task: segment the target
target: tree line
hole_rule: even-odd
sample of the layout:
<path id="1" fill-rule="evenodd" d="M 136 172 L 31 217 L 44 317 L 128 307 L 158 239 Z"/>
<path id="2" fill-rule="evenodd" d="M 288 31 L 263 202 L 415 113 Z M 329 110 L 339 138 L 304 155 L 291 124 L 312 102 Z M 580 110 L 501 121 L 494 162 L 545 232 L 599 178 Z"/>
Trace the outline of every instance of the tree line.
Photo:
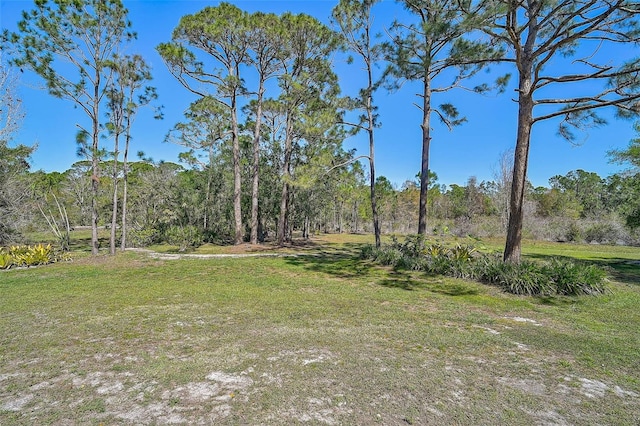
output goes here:
<path id="1" fill-rule="evenodd" d="M 231 148 L 214 155 L 214 166 L 200 169 L 188 168 L 178 164 L 138 160 L 130 163 L 128 208 L 130 216 L 128 239 L 130 246 L 142 246 L 165 242 L 185 249 L 204 243 L 231 244 L 236 236 L 233 212 L 233 176 Z M 523 230 L 528 237 L 542 240 L 620 244 L 640 244 L 640 203 L 637 196 L 640 183 L 639 174 L 619 173 L 604 178 L 581 169 L 551 177 L 547 186 L 537 188 L 528 183 L 525 200 L 526 218 Z M 91 165 L 89 161 L 80 161 L 64 172 L 30 172 L 26 167 L 10 180 L 9 197 L 22 201 L 4 214 L 15 227 L 23 231 L 50 230 L 58 236 L 61 245 L 68 244 L 68 233 L 72 228 L 91 227 Z M 430 175 L 429 202 L 430 234 L 479 238 L 504 237 L 507 231 L 509 187 L 498 176 L 492 181 L 480 181 L 471 176 L 465 184 L 439 185 L 437 174 Z M 367 176 L 358 162 L 332 175 L 319 187 L 296 189 L 291 206 L 290 230 L 298 230 L 307 238 L 316 233 L 372 233 L 373 229 Z M 420 196 L 419 179 L 409 180 L 398 188 L 382 175 L 375 182 L 381 232 L 388 234 L 408 234 L 414 232 Z M 265 174 L 260 196 L 263 206 L 259 220 L 259 241 L 275 239 L 279 216 L 278 169 Z M 109 226 L 112 215 L 115 180 L 106 176 L 99 191 L 99 223 Z M 251 191 L 243 191 L 243 198 L 245 234 L 249 235 Z M 250 138 L 245 138 L 240 155 L 246 159 L 251 157 Z M 245 162 L 241 175 L 250 176 L 250 164 Z M 104 164 L 104 175 L 108 176 L 112 165 Z M 250 189 L 250 180 L 246 179 L 244 190 Z M 117 192 L 121 197 L 123 189 L 121 185 Z"/>
<path id="2" fill-rule="evenodd" d="M 371 36 L 376 0 L 341 0 L 331 13 L 335 30 L 306 14 L 248 13 L 227 2 L 183 17 L 168 41 L 156 47 L 170 72 L 197 99 L 166 137 L 188 149 L 180 158 L 193 169 L 184 172 L 169 164 L 139 163 L 149 180 L 155 172 L 167 178 L 160 186 L 191 179 L 203 203 L 182 199 L 182 209 L 166 209 L 187 224 L 205 230 L 220 226 L 219 235 L 232 236 L 232 243 L 257 242 L 273 228 L 278 245 L 288 240 L 294 227 L 308 234 L 320 221 L 329 206 L 341 205 L 339 215 L 334 211 L 333 225 L 342 222 L 347 198 L 353 221 L 369 218 L 378 243 L 388 204 L 382 202 L 386 180 L 375 176 L 374 133 L 379 124 L 374 96 L 379 89 L 398 90 L 404 81 L 419 81 L 422 139 L 420 182 L 412 189 L 386 191 L 396 195 L 417 190 L 417 232 L 427 233 L 427 210 L 435 217 L 456 218 L 455 198 L 473 193 L 479 200 L 492 191 L 471 180 L 466 186 L 442 190 L 430 180 L 429 152 L 433 134 L 431 120 L 435 117 L 452 129 L 467 120 L 453 104 L 438 101 L 451 90 L 469 90 L 481 93 L 504 90 L 512 74 L 517 78 L 518 130 L 511 169 L 506 175 L 499 209 L 506 226 L 505 261 L 518 262 L 527 204 L 533 195 L 553 205 L 548 191 L 530 191 L 526 178 L 532 126 L 541 121 L 558 119 L 560 134 L 571 140 L 571 128 L 605 124 L 596 112 L 605 107 L 615 108 L 621 117 L 634 118 L 638 112 L 640 61 L 630 56 L 615 61 L 602 53 L 607 46 L 624 45 L 632 54 L 639 40 L 637 19 L 640 4 L 628 0 L 602 1 L 493 0 L 450 2 L 438 0 L 409 0 L 399 1 L 412 18 L 391 23 L 386 41 L 378 42 Z M 132 125 L 138 108 L 153 102 L 157 94 L 149 85 L 150 71 L 140 56 L 121 56 L 122 47 L 136 39 L 123 4 L 118 0 L 42 1 L 23 15 L 16 33 L 3 32 L 3 50 L 8 47 L 15 65 L 30 69 L 45 79 L 50 94 L 73 102 L 86 114 L 88 125 L 78 123 L 79 152 L 91 163 L 90 202 L 93 253 L 98 253 L 97 229 L 102 209 L 111 206 L 111 251 L 115 253 L 117 217 L 121 213 L 122 247 L 126 245 L 128 191 L 132 180 L 133 164 L 127 164 Z M 364 67 L 366 84 L 356 97 L 343 97 L 330 59 L 340 49 L 354 53 Z M 343 151 L 342 140 L 361 130 L 369 136 L 368 170 L 363 170 L 353 153 Z M 483 84 L 472 78 L 487 65 L 499 63 L 511 66 L 510 72 Z M 368 197 L 359 203 L 371 213 L 361 215 L 348 194 L 358 193 L 363 176 L 369 176 Z M 114 148 L 107 151 L 100 143 L 100 136 L 109 134 Z M 109 203 L 100 196 L 109 181 L 111 197 Z M 146 207 L 146 214 L 156 215 L 159 204 Z M 445 214 L 438 213 L 438 201 L 452 210 Z M 385 69 L 378 78 L 372 74 L 376 64 Z M 65 204 L 56 201 L 59 216 L 64 216 Z M 120 160 L 120 138 L 124 138 L 124 157 Z M 104 158 L 111 157 L 111 169 L 105 168 Z M 561 61 L 570 61 L 571 67 L 557 66 Z M 180 198 L 194 192 L 182 191 Z"/>

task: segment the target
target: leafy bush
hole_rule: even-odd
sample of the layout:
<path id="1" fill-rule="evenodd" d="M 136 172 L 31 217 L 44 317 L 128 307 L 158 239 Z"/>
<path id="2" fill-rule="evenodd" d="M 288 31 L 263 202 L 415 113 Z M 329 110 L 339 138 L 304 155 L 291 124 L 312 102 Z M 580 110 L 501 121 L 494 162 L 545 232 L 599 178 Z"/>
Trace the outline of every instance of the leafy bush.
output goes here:
<path id="1" fill-rule="evenodd" d="M 509 293 L 528 295 L 590 295 L 601 294 L 606 291 L 606 272 L 595 265 L 555 258 L 547 262 L 522 261 L 517 264 L 506 263 L 498 256 L 484 256 L 478 264 L 477 269 L 477 277 L 482 281 L 499 286 Z"/>
<path id="2" fill-rule="evenodd" d="M 399 251 L 404 255 L 412 257 L 420 257 L 423 253 L 424 255 L 426 240 L 424 235 L 410 235 L 405 238 L 403 243 L 398 242 L 395 236 L 392 239 L 391 249 L 392 248 Z"/>
<path id="3" fill-rule="evenodd" d="M 131 229 L 127 235 L 128 245 L 135 247 L 146 247 L 155 243 L 159 242 L 158 231 L 152 228 L 145 228 L 141 229 Z"/>
<path id="4" fill-rule="evenodd" d="M 360 256 L 361 259 L 375 259 L 377 250 L 375 246 L 370 244 L 367 244 L 361 249 Z"/>
<path id="5" fill-rule="evenodd" d="M 200 246 L 203 241 L 203 234 L 197 227 L 189 225 L 187 226 L 172 226 L 167 229 L 164 234 L 164 239 L 168 244 L 180 246 L 180 251 L 185 251 L 187 248 Z"/>
<path id="6" fill-rule="evenodd" d="M 582 231 L 578 225 L 574 222 L 573 222 L 571 223 L 570 223 L 567 229 L 565 236 L 566 241 L 571 242 L 577 242 L 582 240 Z"/>
<path id="7" fill-rule="evenodd" d="M 403 255 L 401 251 L 394 248 L 384 248 L 377 251 L 376 254 L 375 260 L 380 263 L 384 265 L 392 266 L 396 266 L 399 262 Z"/>
<path id="8" fill-rule="evenodd" d="M 384 246 L 379 249 L 372 245 L 368 245 L 363 248 L 360 255 L 361 259 L 371 259 L 383 265 L 401 269 L 418 270 L 424 270 L 423 257 L 419 256 L 412 256 L 405 253 L 403 251 L 392 244 L 391 246 Z"/>
<path id="9" fill-rule="evenodd" d="M 625 222 L 627 227 L 628 227 L 633 230 L 640 228 L 640 206 L 638 206 L 627 216 Z"/>
<path id="10" fill-rule="evenodd" d="M 21 259 L 24 266 L 40 265 L 50 263 L 53 254 L 53 250 L 51 245 L 46 245 L 40 244 L 32 247 L 28 246 L 21 254 Z"/>

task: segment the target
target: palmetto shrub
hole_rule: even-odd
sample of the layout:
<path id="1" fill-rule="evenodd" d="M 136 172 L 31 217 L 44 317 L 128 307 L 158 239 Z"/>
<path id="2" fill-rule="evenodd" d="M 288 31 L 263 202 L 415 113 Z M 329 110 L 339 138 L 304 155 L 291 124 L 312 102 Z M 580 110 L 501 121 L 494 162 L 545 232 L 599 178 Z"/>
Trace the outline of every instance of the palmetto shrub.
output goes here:
<path id="1" fill-rule="evenodd" d="M 554 258 L 545 265 L 545 272 L 549 277 L 553 284 L 557 293 L 562 295 L 601 294 L 606 291 L 606 271 L 591 264 L 577 263 L 563 259 Z"/>
<path id="2" fill-rule="evenodd" d="M 4 251 L 4 248 L 0 248 L 0 269 L 9 269 L 13 264 L 13 260 L 12 256 L 8 253 Z"/>
<path id="3" fill-rule="evenodd" d="M 487 283 L 495 285 L 512 294 L 525 295 L 545 295 L 555 293 L 550 279 L 546 274 L 544 268 L 539 263 L 525 260 L 518 263 L 505 263 L 500 256 L 495 255 L 491 256 L 487 255 L 476 265 L 476 275 L 479 280 Z"/>
<path id="4" fill-rule="evenodd" d="M 6 248 L 0 247 L 0 269 L 8 269 L 14 266 L 21 267 L 27 267 L 48 264 L 70 259 L 65 252 L 55 250 L 50 244 L 37 244 L 33 246 L 13 246 Z"/>
<path id="5" fill-rule="evenodd" d="M 403 243 L 393 242 L 378 249 L 372 246 L 365 247 L 361 253 L 361 257 L 373 260 L 381 264 L 401 269 L 424 271 L 428 273 L 466 279 L 471 279 L 497 286 L 505 291 L 513 294 L 533 296 L 540 295 L 591 295 L 605 293 L 606 272 L 594 265 L 559 259 L 552 259 L 547 262 L 524 260 L 518 263 L 505 263 L 499 254 L 481 254 L 471 245 L 458 245 L 450 248 L 438 243 L 425 246 L 423 240 L 412 238 Z"/>

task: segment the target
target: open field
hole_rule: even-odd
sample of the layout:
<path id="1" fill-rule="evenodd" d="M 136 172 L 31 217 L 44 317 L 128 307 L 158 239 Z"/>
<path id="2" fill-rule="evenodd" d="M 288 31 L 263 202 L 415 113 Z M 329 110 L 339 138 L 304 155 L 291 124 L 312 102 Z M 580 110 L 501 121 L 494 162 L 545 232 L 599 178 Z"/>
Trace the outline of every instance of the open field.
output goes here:
<path id="1" fill-rule="evenodd" d="M 318 237 L 311 243 L 288 248 L 284 257 L 154 259 L 146 253 L 128 252 L 114 257 L 77 254 L 75 262 L 0 272 L 0 424 L 243 424 L 526 425 L 640 425 L 640 248 L 529 243 L 523 252 L 532 257 L 556 255 L 585 259 L 609 268 L 611 293 L 597 297 L 526 298 L 505 294 L 492 287 L 466 281 L 386 269 L 358 259 L 358 248 L 372 237 L 339 235 Z M 200 253 L 228 253 L 227 248 L 201 247 Z M 499 249 L 499 242 L 488 242 L 487 249 Z"/>

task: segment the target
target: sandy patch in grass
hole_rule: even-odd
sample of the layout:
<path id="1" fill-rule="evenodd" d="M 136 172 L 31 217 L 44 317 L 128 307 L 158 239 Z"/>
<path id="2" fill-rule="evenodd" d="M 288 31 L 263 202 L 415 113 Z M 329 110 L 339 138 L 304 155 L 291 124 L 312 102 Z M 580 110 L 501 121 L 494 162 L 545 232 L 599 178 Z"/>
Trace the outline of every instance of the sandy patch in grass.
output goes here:
<path id="1" fill-rule="evenodd" d="M 338 417 L 352 412 L 347 408 L 347 404 L 343 399 L 345 395 L 337 394 L 332 398 L 328 397 L 320 398 L 306 398 L 306 406 L 304 410 L 293 408 L 281 411 L 276 414 L 269 417 L 268 421 L 281 421 L 283 424 L 290 423 L 284 419 L 289 419 L 299 423 L 306 423 L 332 425 L 340 424 Z"/>
<path id="2" fill-rule="evenodd" d="M 583 378 L 577 378 L 578 382 L 581 384 L 580 393 L 585 396 L 592 399 L 605 397 L 607 392 L 612 392 L 617 396 L 623 398 L 627 397 L 634 398 L 640 397 L 640 396 L 637 392 L 623 390 L 619 385 L 608 385 L 600 381 Z"/>
<path id="3" fill-rule="evenodd" d="M 0 409 L 6 411 L 20 411 L 28 404 L 33 400 L 34 396 L 33 394 L 27 394 L 22 396 L 8 400 L 1 405 L 0 404 Z"/>
<path id="4" fill-rule="evenodd" d="M 187 383 L 170 389 L 159 390 L 156 383 L 141 383 L 131 386 L 121 379 L 131 377 L 131 372 L 117 375 L 99 372 L 91 373 L 83 378 L 75 377 L 71 381 L 75 387 L 92 387 L 97 395 L 106 396 L 105 402 L 108 408 L 97 417 L 113 417 L 133 423 L 186 424 L 210 424 L 228 417 L 232 412 L 231 402 L 250 388 L 255 382 L 246 373 L 234 374 L 215 371 L 207 375 L 204 381 Z M 152 402 L 145 404 L 145 394 L 151 395 Z M 201 407 L 206 405 L 206 414 L 202 413 Z"/>
<path id="5" fill-rule="evenodd" d="M 353 390 L 338 378 L 323 380 L 322 368 L 340 365 L 343 360 L 340 355 L 325 348 L 312 348 L 285 350 L 245 358 L 246 363 L 239 372 L 212 370 L 184 383 L 162 385 L 149 377 L 145 379 L 131 371 L 89 371 L 83 374 L 66 371 L 60 375 L 43 379 L 15 394 L 0 396 L 0 409 L 26 420 L 28 416 L 40 416 L 55 405 L 60 412 L 71 411 L 78 425 L 100 420 L 106 424 L 123 423 L 132 424 L 241 424 L 249 418 L 261 424 L 311 424 L 332 425 L 345 424 L 345 418 L 361 424 L 370 421 L 385 424 L 402 424 L 404 418 L 408 424 L 435 424 L 435 420 L 452 421 L 451 413 L 479 409 L 474 400 L 478 397 L 472 387 L 476 380 L 468 376 L 469 368 L 454 362 L 443 364 L 447 384 L 441 390 L 440 396 L 420 403 L 422 396 L 402 387 L 386 389 L 372 387 L 367 409 L 354 399 Z M 529 375 L 511 376 L 508 372 L 490 380 L 507 395 L 517 394 L 530 395 L 523 400 L 540 402 L 540 410 L 524 405 L 515 408 L 530 417 L 531 424 L 564 426 L 575 423 L 576 418 L 548 404 L 558 397 L 575 405 L 619 398 L 636 407 L 640 395 L 615 384 L 573 375 L 552 378 L 533 370 Z M 465 357 L 471 365 L 489 366 L 495 361 L 476 357 Z M 288 391 L 289 385 L 305 378 L 314 379 L 292 393 Z M 407 404 L 392 415 L 382 410 Z M 16 375 L 4 374 L 4 381 L 15 379 Z M 279 395 L 276 403 L 269 397 L 273 393 Z M 262 417 L 244 417 L 248 412 L 250 416 L 260 412 Z M 421 407 L 422 413 L 411 411 L 412 407 Z M 101 361 L 110 360 L 112 356 L 102 356 Z M 255 410 L 266 403 L 264 411 Z M 58 389 L 67 389 L 61 395 Z"/>
<path id="6" fill-rule="evenodd" d="M 301 350 L 295 351 L 285 350 L 281 351 L 276 355 L 268 357 L 267 360 L 271 362 L 276 362 L 283 361 L 292 362 L 296 364 L 300 364 L 304 366 L 309 364 L 326 362 L 327 361 L 334 361 L 336 357 L 332 352 L 322 349 L 313 349 L 309 350 Z"/>
<path id="7" fill-rule="evenodd" d="M 529 394 L 541 396 L 546 394 L 547 390 L 545 384 L 535 380 L 531 379 L 519 379 L 503 377 L 499 377 L 497 382 L 519 390 Z"/>
<path id="8" fill-rule="evenodd" d="M 570 424 L 565 418 L 556 412 L 551 410 L 543 411 L 538 411 L 534 412 L 529 410 L 523 410 L 533 418 L 536 419 L 538 424 L 548 426 L 569 426 Z"/>
<path id="9" fill-rule="evenodd" d="M 510 317 L 506 316 L 502 318 L 509 320 L 522 323 L 526 323 L 531 324 L 535 326 L 542 326 L 542 324 L 532 319 L 515 316 L 516 317 Z"/>

